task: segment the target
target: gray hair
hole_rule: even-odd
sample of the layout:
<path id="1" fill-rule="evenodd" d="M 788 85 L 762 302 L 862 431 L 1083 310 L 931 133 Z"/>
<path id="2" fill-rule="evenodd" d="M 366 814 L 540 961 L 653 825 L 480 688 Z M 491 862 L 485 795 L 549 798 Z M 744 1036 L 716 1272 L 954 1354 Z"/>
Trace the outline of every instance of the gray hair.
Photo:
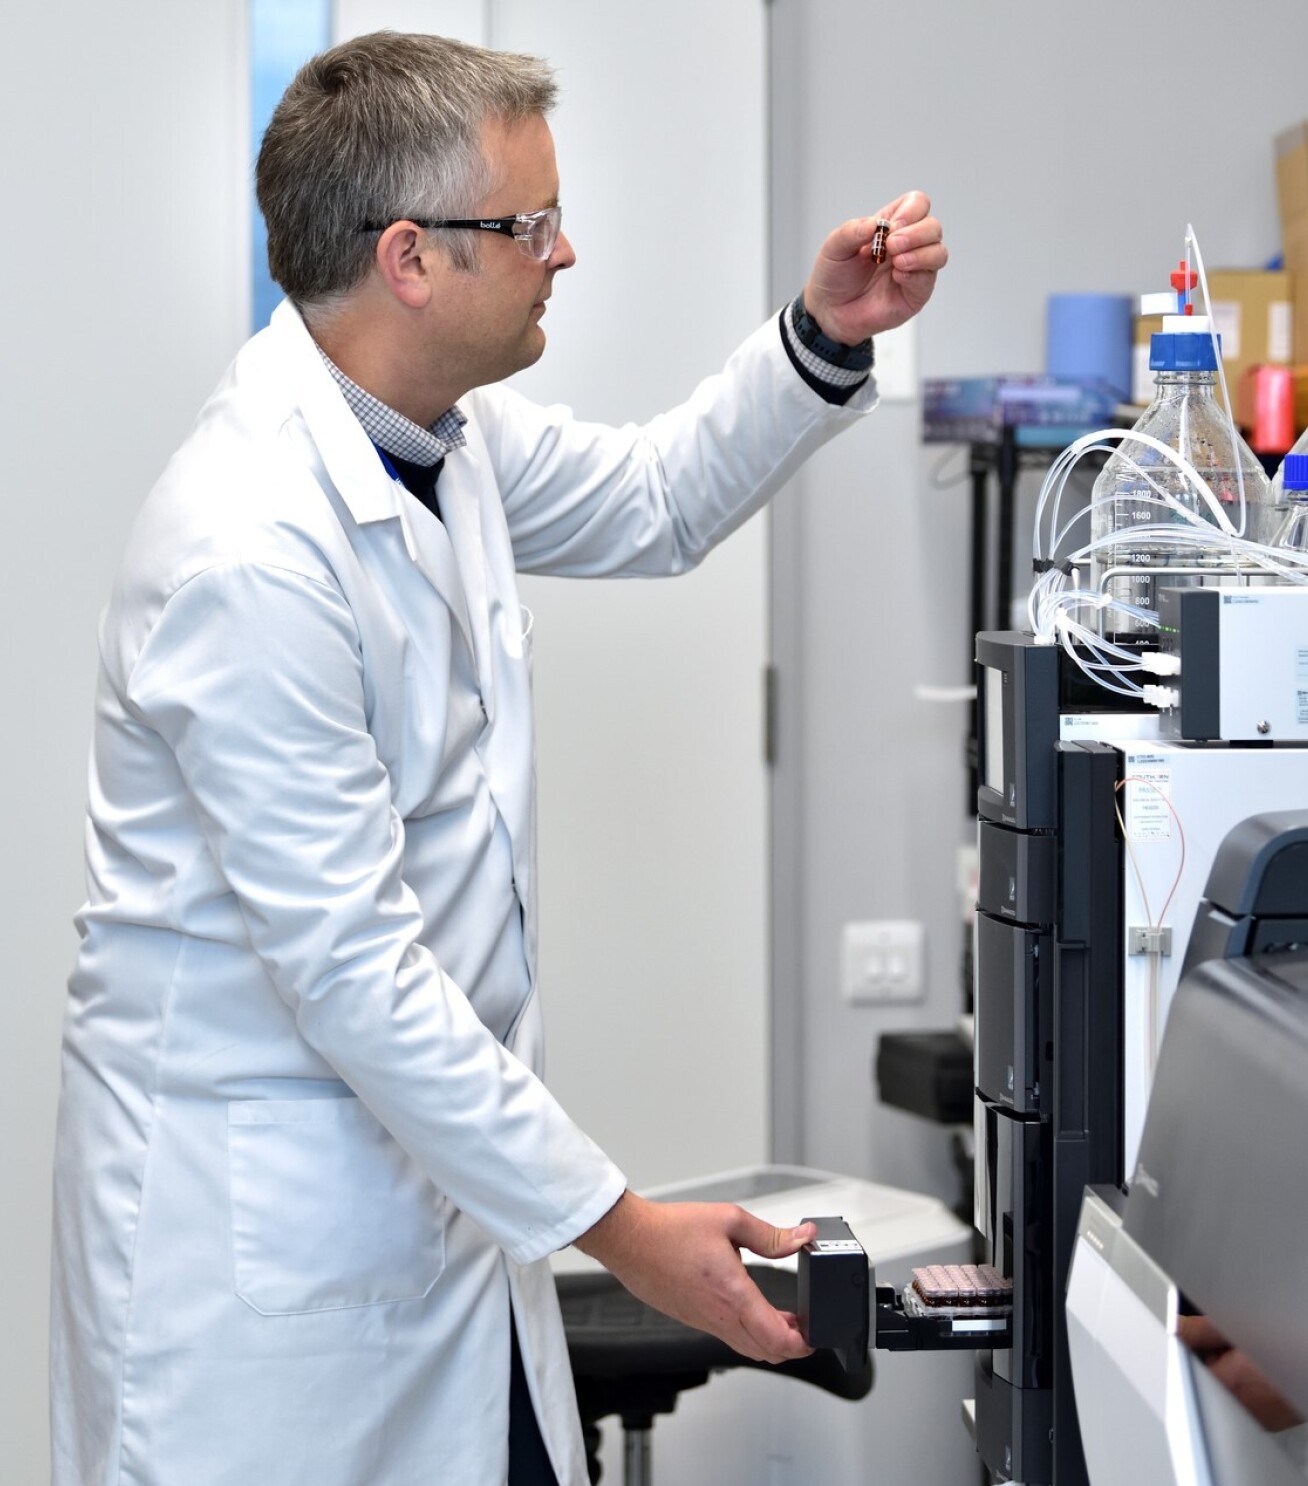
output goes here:
<path id="1" fill-rule="evenodd" d="M 483 49 L 453 39 L 382 31 L 347 41 L 310 60 L 299 71 L 276 108 L 262 142 L 256 168 L 257 199 L 266 221 L 270 274 L 303 312 L 328 312 L 365 278 L 375 255 L 376 233 L 359 230 L 365 222 L 389 223 L 406 217 L 435 218 L 472 216 L 491 188 L 490 170 L 481 148 L 481 128 L 489 117 L 512 121 L 551 110 L 558 94 L 552 71 L 540 58 Z M 477 270 L 475 232 L 444 230 L 434 235 L 461 271 Z"/>

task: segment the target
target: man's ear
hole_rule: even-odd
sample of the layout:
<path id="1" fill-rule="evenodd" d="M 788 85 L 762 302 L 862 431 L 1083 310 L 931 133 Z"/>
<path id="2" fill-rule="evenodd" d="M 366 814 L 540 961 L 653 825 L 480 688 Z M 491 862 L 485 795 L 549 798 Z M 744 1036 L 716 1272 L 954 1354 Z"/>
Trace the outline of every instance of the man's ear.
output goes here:
<path id="1" fill-rule="evenodd" d="M 375 261 L 382 280 L 390 291 L 405 307 L 416 309 L 424 307 L 434 291 L 432 275 L 433 255 L 424 232 L 407 221 L 401 220 L 391 224 L 379 237 L 376 248 Z"/>

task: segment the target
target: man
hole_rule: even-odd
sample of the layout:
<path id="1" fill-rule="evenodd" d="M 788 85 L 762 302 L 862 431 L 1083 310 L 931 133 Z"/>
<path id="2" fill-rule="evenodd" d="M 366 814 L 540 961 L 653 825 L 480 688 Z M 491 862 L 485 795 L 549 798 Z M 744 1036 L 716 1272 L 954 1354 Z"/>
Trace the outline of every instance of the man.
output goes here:
<path id="1" fill-rule="evenodd" d="M 768 1307 L 740 1264 L 738 1247 L 782 1257 L 810 1235 L 775 1231 L 732 1206 L 642 1202 L 539 1082 L 529 649 L 514 572 L 590 575 L 681 572 L 767 500 L 810 452 L 871 405 L 869 338 L 925 304 L 946 254 L 924 196 L 893 202 L 885 265 L 870 262 L 871 219 L 844 224 L 826 242 L 803 295 L 679 408 L 641 429 L 602 429 L 532 405 L 500 382 L 541 355 L 546 301 L 574 254 L 562 231 L 548 114 L 555 88 L 543 63 L 430 38 L 380 35 L 345 44 L 306 65 L 274 114 L 257 167 L 272 268 L 289 299 L 239 355 L 143 508 L 103 622 L 88 826 L 88 899 L 66 1026 L 57 1167 L 53 1321 L 53 1424 L 56 1486 L 485 1486 L 586 1480 L 569 1372 L 547 1256 L 574 1241 L 647 1301 L 770 1361 L 805 1353 L 794 1319 Z"/>

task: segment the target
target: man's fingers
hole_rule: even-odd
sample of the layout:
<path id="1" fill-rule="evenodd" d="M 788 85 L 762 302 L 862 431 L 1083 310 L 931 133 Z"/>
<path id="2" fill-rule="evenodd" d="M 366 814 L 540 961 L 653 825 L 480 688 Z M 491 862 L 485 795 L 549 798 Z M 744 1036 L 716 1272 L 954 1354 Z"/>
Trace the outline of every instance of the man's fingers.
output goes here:
<path id="1" fill-rule="evenodd" d="M 729 1219 L 728 1236 L 734 1244 L 762 1257 L 776 1259 L 788 1257 L 796 1253 L 816 1236 L 816 1226 L 810 1222 L 795 1228 L 780 1228 L 766 1223 L 744 1210 L 737 1208 Z"/>
<path id="2" fill-rule="evenodd" d="M 917 249 L 894 252 L 890 259 L 890 265 L 897 282 L 902 282 L 902 276 L 920 273 L 939 273 L 945 266 L 948 260 L 948 253 L 943 243 L 936 242 Z"/>
<path id="3" fill-rule="evenodd" d="M 1203 1353 L 1217 1354 L 1230 1350 L 1231 1345 L 1208 1317 L 1200 1315 L 1183 1315 L 1178 1317 L 1178 1334 L 1182 1342 L 1192 1351 Z"/>
<path id="4" fill-rule="evenodd" d="M 878 215 L 892 222 L 897 230 L 913 225 L 929 215 L 931 204 L 926 194 L 918 190 L 910 190 L 882 209 Z"/>
<path id="5" fill-rule="evenodd" d="M 763 1359 L 772 1362 L 802 1358 L 811 1354 L 812 1349 L 806 1345 L 799 1331 L 797 1320 L 793 1315 L 775 1310 L 751 1281 L 750 1286 L 753 1293 L 747 1299 L 740 1314 L 740 1325 L 751 1345 L 759 1349 Z"/>
<path id="6" fill-rule="evenodd" d="M 915 223 L 897 228 L 887 237 L 887 250 L 892 256 L 907 251 L 921 250 L 943 246 L 943 230 L 938 220 L 933 217 L 926 217 Z"/>
<path id="7" fill-rule="evenodd" d="M 929 218 L 930 199 L 921 191 L 909 191 L 884 207 L 876 215 L 847 220 L 830 234 L 823 247 L 823 255 L 836 262 L 854 258 L 869 249 L 879 221 L 890 221 L 895 235 L 910 229 L 914 231 L 913 243 L 929 241 L 933 234 L 929 231 L 918 231 L 919 225 Z M 934 239 L 939 240 L 939 226 L 935 224 Z"/>
<path id="8" fill-rule="evenodd" d="M 823 246 L 821 255 L 833 261 L 843 261 L 855 258 L 870 245 L 876 228 L 876 218 L 864 217 L 847 221 L 832 231 Z"/>

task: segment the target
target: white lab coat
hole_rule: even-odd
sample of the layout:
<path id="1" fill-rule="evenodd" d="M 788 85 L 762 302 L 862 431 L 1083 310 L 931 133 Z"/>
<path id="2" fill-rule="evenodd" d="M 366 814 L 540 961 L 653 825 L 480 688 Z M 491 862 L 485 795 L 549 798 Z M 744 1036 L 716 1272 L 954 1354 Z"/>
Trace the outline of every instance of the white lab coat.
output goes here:
<path id="1" fill-rule="evenodd" d="M 586 1482 L 568 1360 L 546 1257 L 592 1225 L 623 1191 L 623 1175 L 569 1119 L 540 1082 L 529 645 L 514 570 L 587 576 L 681 572 L 762 504 L 812 450 L 874 402 L 870 386 L 843 409 L 825 404 L 793 371 L 772 321 L 683 406 L 639 429 L 588 426 L 495 385 L 466 398 L 468 447 L 449 456 L 439 484 L 442 525 L 390 478 L 293 309 L 285 304 L 241 352 L 143 508 L 102 623 L 88 822 L 88 897 L 66 1019 L 56 1173 L 52 1363 L 54 1486 L 496 1486 L 506 1478 L 510 1303 L 542 1432 L 562 1486 Z"/>

